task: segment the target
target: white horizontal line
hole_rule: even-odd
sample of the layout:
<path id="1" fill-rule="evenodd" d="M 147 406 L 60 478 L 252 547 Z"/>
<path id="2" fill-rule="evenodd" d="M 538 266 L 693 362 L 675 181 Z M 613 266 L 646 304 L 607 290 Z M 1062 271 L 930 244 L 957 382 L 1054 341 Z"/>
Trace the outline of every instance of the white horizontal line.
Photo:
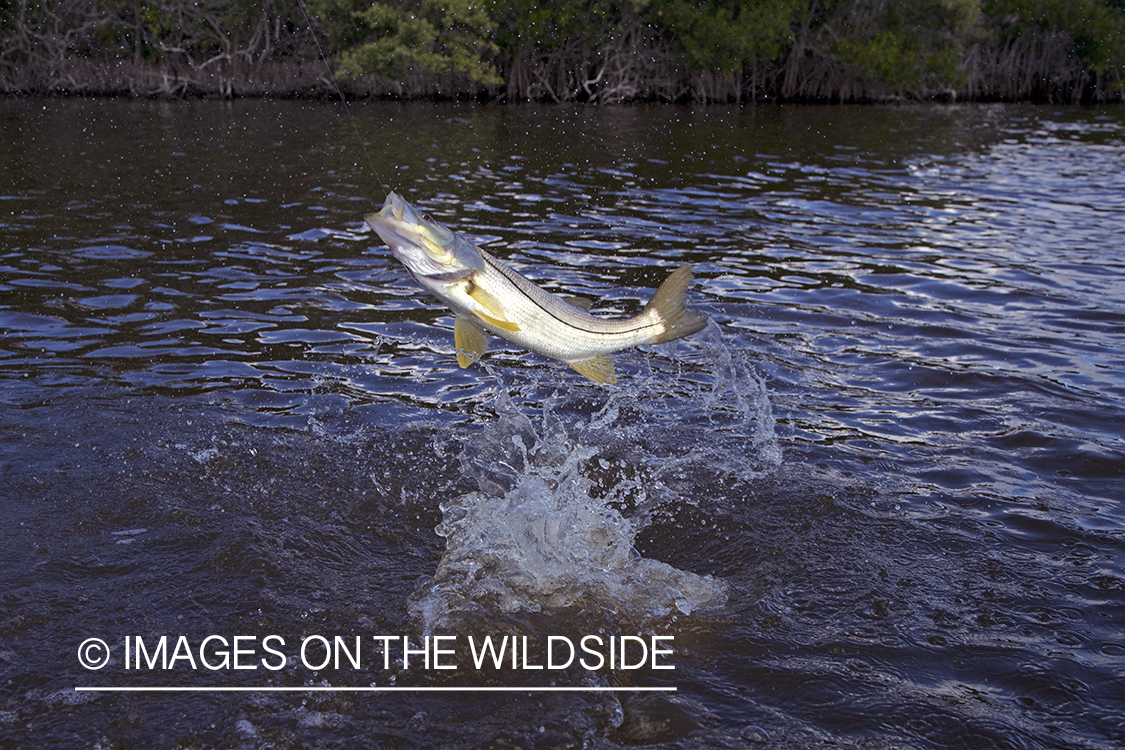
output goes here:
<path id="1" fill-rule="evenodd" d="M 171 686 L 145 687 L 127 686 L 109 687 L 77 686 L 73 689 L 82 692 L 673 692 L 677 691 L 677 687 L 587 687 L 569 686 L 551 687 L 545 686 L 511 687 L 483 686 L 479 687 L 373 686 L 364 687 L 340 686 L 309 686 L 217 687 Z"/>

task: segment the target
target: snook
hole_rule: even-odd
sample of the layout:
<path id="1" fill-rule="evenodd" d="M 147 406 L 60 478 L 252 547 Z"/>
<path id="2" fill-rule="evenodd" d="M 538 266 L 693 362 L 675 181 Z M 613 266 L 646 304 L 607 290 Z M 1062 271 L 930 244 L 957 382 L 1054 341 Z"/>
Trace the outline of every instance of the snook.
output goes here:
<path id="1" fill-rule="evenodd" d="M 531 351 L 565 362 L 582 374 L 596 382 L 616 382 L 611 353 L 630 347 L 670 341 L 702 330 L 708 319 L 684 307 L 684 294 L 692 279 L 690 266 L 683 265 L 668 277 L 639 315 L 613 319 L 598 317 L 540 288 L 504 263 L 418 210 L 391 191 L 380 211 L 364 218 L 421 285 L 450 307 L 455 315 L 455 342 L 459 364 L 466 368 L 486 352 L 489 332 Z"/>

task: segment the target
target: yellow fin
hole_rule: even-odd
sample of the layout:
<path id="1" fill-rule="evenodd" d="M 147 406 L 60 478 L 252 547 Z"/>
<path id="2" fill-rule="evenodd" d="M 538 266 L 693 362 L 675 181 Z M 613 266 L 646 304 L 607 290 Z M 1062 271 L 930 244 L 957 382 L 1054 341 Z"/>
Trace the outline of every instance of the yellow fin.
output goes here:
<path id="1" fill-rule="evenodd" d="M 507 320 L 498 319 L 488 315 L 480 311 L 474 310 L 473 313 L 483 321 L 493 327 L 504 331 L 515 332 L 520 330 L 518 325 Z"/>
<path id="2" fill-rule="evenodd" d="M 457 317 L 455 321 L 454 332 L 458 363 L 462 368 L 466 368 L 478 360 L 486 352 L 488 341 L 488 335 L 476 322 L 467 318 Z"/>
<path id="3" fill-rule="evenodd" d="M 484 311 L 472 311 L 482 320 L 492 326 L 499 329 L 512 332 L 520 330 L 518 325 L 507 320 L 506 312 L 500 302 L 492 295 L 480 287 L 473 284 L 468 292 L 469 296 L 484 308 Z"/>
<path id="4" fill-rule="evenodd" d="M 655 337 L 654 343 L 662 343 L 695 333 L 703 329 L 708 322 L 706 317 L 686 308 L 684 304 L 685 293 L 692 280 L 690 265 L 683 265 L 675 271 L 663 282 L 645 308 L 647 312 L 654 309 L 663 323 L 664 331 Z"/>
<path id="5" fill-rule="evenodd" d="M 585 360 L 569 363 L 573 369 L 595 382 L 612 384 L 617 382 L 613 359 L 608 355 L 600 354 Z"/>

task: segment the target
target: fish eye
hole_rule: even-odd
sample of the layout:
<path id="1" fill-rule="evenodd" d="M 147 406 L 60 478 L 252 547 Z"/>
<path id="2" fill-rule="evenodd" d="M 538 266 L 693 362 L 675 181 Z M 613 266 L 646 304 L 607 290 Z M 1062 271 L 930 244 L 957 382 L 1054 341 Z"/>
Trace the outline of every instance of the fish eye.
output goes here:
<path id="1" fill-rule="evenodd" d="M 431 217 L 428 213 L 422 213 L 421 215 L 421 219 L 426 222 L 429 223 L 433 223 L 433 219 Z"/>

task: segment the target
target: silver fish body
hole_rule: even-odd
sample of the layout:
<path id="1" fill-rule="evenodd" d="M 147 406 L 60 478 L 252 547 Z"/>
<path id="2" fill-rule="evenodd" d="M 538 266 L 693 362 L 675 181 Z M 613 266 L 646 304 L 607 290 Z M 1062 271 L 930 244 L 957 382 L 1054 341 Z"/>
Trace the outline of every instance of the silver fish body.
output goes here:
<path id="1" fill-rule="evenodd" d="M 366 221 L 414 276 L 418 283 L 451 308 L 455 316 L 455 341 L 459 364 L 466 368 L 486 352 L 489 334 L 495 334 L 523 348 L 566 363 L 590 379 L 600 382 L 615 382 L 612 353 L 635 346 L 669 341 L 697 332 L 706 325 L 707 318 L 684 307 L 684 295 L 691 280 L 690 266 L 682 266 L 669 276 L 640 314 L 625 318 L 600 318 L 541 288 L 510 267 L 421 212 L 392 191 L 379 212 L 366 217 Z"/>

